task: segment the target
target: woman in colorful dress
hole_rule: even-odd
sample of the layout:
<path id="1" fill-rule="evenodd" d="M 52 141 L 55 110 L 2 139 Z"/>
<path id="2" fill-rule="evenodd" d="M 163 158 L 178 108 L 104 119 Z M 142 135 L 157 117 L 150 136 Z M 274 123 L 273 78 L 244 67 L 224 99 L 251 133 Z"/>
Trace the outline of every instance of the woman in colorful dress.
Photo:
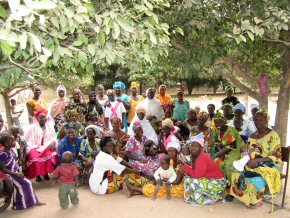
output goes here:
<path id="1" fill-rule="evenodd" d="M 13 210 L 20 210 L 30 208 L 36 206 L 40 206 L 45 204 L 39 202 L 37 197 L 34 192 L 31 181 L 23 175 L 18 164 L 17 165 L 15 153 L 10 149 L 15 147 L 15 142 L 13 136 L 7 133 L 1 135 L 0 140 L 0 144 L 4 146 L 4 150 L 0 151 L 1 169 L 4 173 L 9 175 L 12 179 L 13 184 L 14 188 L 13 201 Z"/>
<path id="2" fill-rule="evenodd" d="M 239 185 L 242 178 L 241 177 L 242 172 L 236 170 L 232 171 L 230 194 L 245 204 L 249 208 L 258 208 L 262 203 L 265 187 L 268 186 L 271 196 L 279 192 L 282 185 L 280 177 L 280 171 L 282 163 L 281 156 L 282 158 L 280 140 L 278 133 L 268 127 L 269 117 L 268 111 L 261 109 L 254 115 L 254 121 L 257 131 L 253 133 L 249 139 L 247 147 L 248 152 L 251 152 L 252 150 L 259 151 L 257 155 L 248 162 L 243 173 L 244 186 Z"/>
<path id="3" fill-rule="evenodd" d="M 136 82 L 132 82 L 131 84 L 130 91 L 131 89 L 130 104 L 130 110 L 128 114 L 128 120 L 129 126 L 132 121 L 135 115 L 136 110 L 136 106 L 142 101 L 144 100 L 144 97 L 142 95 L 138 95 L 138 91 L 140 87 L 140 84 Z"/>
<path id="4" fill-rule="evenodd" d="M 218 168 L 214 162 L 203 150 L 204 144 L 204 140 L 201 138 L 192 138 L 190 144 L 191 164 L 183 163 L 181 169 L 185 175 L 184 180 L 184 201 L 196 205 L 210 205 L 215 204 L 221 202 L 223 192 L 227 186 L 227 181 L 224 177 L 222 171 Z"/>
<path id="5" fill-rule="evenodd" d="M 228 104 L 225 104 L 222 106 L 223 114 L 226 119 L 227 123 L 228 123 L 234 119 L 233 107 L 232 105 L 227 103 Z"/>
<path id="6" fill-rule="evenodd" d="M 60 127 L 62 122 L 64 122 L 65 114 L 65 106 L 67 101 L 66 94 L 66 88 L 62 85 L 57 88 L 57 93 L 59 97 L 58 99 L 53 100 L 52 104 L 51 102 L 50 114 L 53 119 L 54 119 L 55 125 L 55 130 L 58 131 Z"/>
<path id="7" fill-rule="evenodd" d="M 197 126 L 194 127 L 191 132 L 190 138 L 196 136 L 197 136 L 204 139 L 204 147 L 203 145 L 204 150 L 208 155 L 213 156 L 215 152 L 214 141 L 214 137 L 213 132 L 210 128 L 205 125 L 208 119 L 208 114 L 205 112 L 200 112 L 197 117 Z"/>
<path id="8" fill-rule="evenodd" d="M 184 121 L 184 125 L 189 129 L 190 132 L 197 124 L 197 114 L 195 110 L 195 109 L 190 108 L 187 112 L 188 115 L 187 116 L 188 118 Z"/>
<path id="9" fill-rule="evenodd" d="M 105 109 L 105 105 L 108 100 L 108 96 L 106 95 L 105 94 L 105 89 L 103 85 L 99 85 L 97 89 L 98 91 L 97 99 L 100 104 L 101 104 L 104 112 Z"/>
<path id="10" fill-rule="evenodd" d="M 175 136 L 174 131 L 175 130 L 174 128 L 173 121 L 172 123 L 171 119 L 168 118 L 162 121 L 162 130 L 161 128 L 162 134 L 160 136 L 159 145 L 161 153 L 162 152 L 167 153 L 168 145 L 171 142 L 179 142 L 178 138 Z"/>
<path id="11" fill-rule="evenodd" d="M 170 190 L 170 195 L 171 197 L 182 198 L 184 195 L 184 191 L 183 174 L 180 169 L 178 163 L 178 152 L 180 152 L 180 144 L 176 142 L 172 142 L 168 144 L 168 148 L 167 152 L 170 159 L 170 165 L 174 168 L 176 173 L 177 173 L 177 179 L 173 182 L 171 187 Z M 136 186 L 135 184 L 131 184 L 129 180 L 125 180 L 126 184 L 127 192 L 127 196 L 130 197 L 136 195 L 143 195 L 148 197 L 152 197 L 156 188 L 154 184 L 149 182 L 142 186 Z M 166 197 L 166 187 L 162 186 L 158 192 L 157 195 L 159 197 Z"/>
<path id="12" fill-rule="evenodd" d="M 217 127 L 217 134 L 218 138 L 216 144 L 216 148 L 217 152 L 215 153 L 213 157 L 216 163 L 223 172 L 224 173 L 227 180 L 231 181 L 231 168 L 233 164 L 234 161 L 239 159 L 241 154 L 240 152 L 241 148 L 245 145 L 239 134 L 237 130 L 233 127 L 227 126 L 226 123 L 226 119 L 222 113 L 218 112 L 217 112 L 214 118 L 214 122 L 216 127 Z M 233 198 L 229 195 L 227 195 L 226 200 L 231 202 Z"/>
<path id="13" fill-rule="evenodd" d="M 129 160 L 129 162 L 133 167 L 134 168 L 138 170 L 141 170 L 142 174 L 148 176 L 149 178 L 153 177 L 153 175 L 155 171 L 159 166 L 159 162 L 158 155 L 145 156 L 145 150 L 144 145 L 147 141 L 147 139 L 144 135 L 143 133 L 143 129 L 142 125 L 140 121 L 135 121 L 133 125 L 133 130 L 135 134 L 134 136 L 131 136 L 126 145 L 125 152 L 126 150 L 126 156 Z"/>
<path id="14" fill-rule="evenodd" d="M 78 115 L 78 120 L 82 125 L 85 121 L 85 117 L 87 112 L 87 105 L 85 101 L 84 100 L 84 96 L 80 89 L 74 89 L 72 95 L 73 95 L 71 99 L 67 102 L 65 109 L 65 113 L 66 112 L 70 110 L 73 110 L 77 111 Z"/>
<path id="15" fill-rule="evenodd" d="M 207 126 L 211 128 L 215 127 L 214 126 L 213 117 L 214 119 L 215 111 L 215 105 L 213 104 L 208 104 L 207 107 L 208 115 L 209 113 L 208 119 L 206 123 L 206 127 Z"/>
<path id="16" fill-rule="evenodd" d="M 182 90 L 181 89 L 177 89 L 177 100 L 173 100 L 174 108 L 173 114 L 173 118 L 177 119 L 179 121 L 184 122 L 187 118 L 188 113 L 187 113 L 190 107 L 190 105 L 189 101 L 185 100 L 184 99 L 184 94 Z"/>
<path id="17" fill-rule="evenodd" d="M 28 116 L 29 124 L 35 123 L 37 122 L 34 118 L 35 113 L 39 110 L 42 109 L 43 109 L 47 110 L 47 106 L 45 101 L 41 97 L 42 90 L 39 84 L 34 84 L 32 88 L 33 96 L 33 98 L 28 100 L 26 103 L 27 108 L 28 112 Z"/>
<path id="18" fill-rule="evenodd" d="M 26 162 L 27 170 L 27 176 L 30 180 L 36 177 L 36 182 L 41 182 L 40 176 L 44 176 L 45 180 L 50 180 L 48 173 L 52 173 L 56 165 L 58 160 L 56 151 L 56 147 L 57 143 L 55 130 L 53 125 L 47 121 L 47 111 L 44 109 L 40 109 L 35 113 L 35 117 L 39 123 L 31 124 L 25 133 L 24 138 L 27 143 L 27 158 Z"/>

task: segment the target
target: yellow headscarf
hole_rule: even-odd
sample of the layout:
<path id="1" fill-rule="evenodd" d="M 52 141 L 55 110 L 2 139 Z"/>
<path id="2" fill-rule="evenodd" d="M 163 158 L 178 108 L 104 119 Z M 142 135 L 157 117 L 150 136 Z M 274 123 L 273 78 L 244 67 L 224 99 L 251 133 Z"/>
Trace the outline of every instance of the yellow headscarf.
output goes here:
<path id="1" fill-rule="evenodd" d="M 132 82 L 130 88 L 131 91 L 134 87 L 135 88 L 138 90 L 140 86 L 140 83 L 136 82 Z"/>

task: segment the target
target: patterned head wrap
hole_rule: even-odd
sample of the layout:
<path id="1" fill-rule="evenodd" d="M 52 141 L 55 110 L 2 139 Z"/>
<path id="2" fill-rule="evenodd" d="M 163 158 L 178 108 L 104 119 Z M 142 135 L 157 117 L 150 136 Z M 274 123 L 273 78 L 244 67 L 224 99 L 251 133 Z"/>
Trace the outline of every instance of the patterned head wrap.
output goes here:
<path id="1" fill-rule="evenodd" d="M 149 87 L 146 91 L 146 98 L 147 96 L 149 91 L 153 91 L 155 94 L 156 90 L 156 89 L 152 87 L 150 89 Z"/>
<path id="2" fill-rule="evenodd" d="M 201 117 L 206 120 L 207 120 L 209 116 L 207 112 L 202 111 L 202 112 L 199 113 L 197 117 Z"/>
<path id="3" fill-rule="evenodd" d="M 270 120 L 270 114 L 269 116 L 268 110 L 267 110 L 263 108 L 262 108 L 258 110 L 256 114 L 261 114 L 265 116 L 268 123 Z"/>
<path id="4" fill-rule="evenodd" d="M 181 148 L 181 146 L 179 142 L 177 141 L 171 141 L 173 142 L 169 142 L 167 146 L 167 150 L 170 148 L 174 148 L 178 151 L 176 152 L 180 152 Z"/>
<path id="5" fill-rule="evenodd" d="M 63 85 L 59 85 L 61 86 L 58 86 L 56 91 L 57 93 L 58 94 L 60 90 L 64 91 L 64 95 L 65 97 L 67 92 L 66 89 Z"/>
<path id="6" fill-rule="evenodd" d="M 224 107 L 230 107 L 231 111 L 232 110 L 234 109 L 232 104 L 228 103 L 224 104 L 221 108 L 222 109 L 224 109 Z"/>
<path id="7" fill-rule="evenodd" d="M 38 118 L 41 114 L 43 114 L 47 115 L 48 113 L 47 109 L 43 108 L 38 110 L 37 110 L 34 115 L 37 120 Z"/>
<path id="8" fill-rule="evenodd" d="M 117 89 L 115 88 L 119 87 L 123 90 L 127 89 L 126 88 L 126 86 L 123 82 L 119 81 L 116 81 L 118 82 L 114 82 L 113 87 L 113 89 Z"/>
<path id="9" fill-rule="evenodd" d="M 76 109 L 70 109 L 72 110 L 68 110 L 66 113 L 66 117 L 68 121 L 69 119 L 72 115 L 78 115 L 78 113 Z"/>
<path id="10" fill-rule="evenodd" d="M 138 90 L 140 86 L 141 85 L 137 82 L 132 82 L 130 88 L 131 91 L 134 87 L 135 88 Z"/>
<path id="11" fill-rule="evenodd" d="M 136 111 L 137 115 L 139 113 L 144 113 L 146 116 L 146 109 L 143 107 L 138 107 L 137 109 L 136 107 Z"/>
<path id="12" fill-rule="evenodd" d="M 214 116 L 213 120 L 221 119 L 222 120 L 226 121 L 226 118 L 225 117 L 221 112 L 217 111 L 217 112 Z"/>
<path id="13" fill-rule="evenodd" d="M 133 124 L 133 130 L 135 133 L 136 129 L 137 129 L 141 127 L 143 130 L 142 126 L 141 121 L 137 120 L 139 121 L 135 121 Z"/>
<path id="14" fill-rule="evenodd" d="M 235 105 L 233 109 L 235 110 L 233 111 L 240 110 L 244 113 L 245 113 L 246 109 L 244 105 L 241 103 L 239 103 Z"/>
<path id="15" fill-rule="evenodd" d="M 233 87 L 231 86 L 227 86 L 226 89 L 226 91 L 234 91 Z"/>
<path id="16" fill-rule="evenodd" d="M 166 126 L 170 128 L 171 129 L 173 129 L 174 125 L 171 119 L 170 118 L 166 118 L 166 119 L 162 121 L 162 126 Z"/>

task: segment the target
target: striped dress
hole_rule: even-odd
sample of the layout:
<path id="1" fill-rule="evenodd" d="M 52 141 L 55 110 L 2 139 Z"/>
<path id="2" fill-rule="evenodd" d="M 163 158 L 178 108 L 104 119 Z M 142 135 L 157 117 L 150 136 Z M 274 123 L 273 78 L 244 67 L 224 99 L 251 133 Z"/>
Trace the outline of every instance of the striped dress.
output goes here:
<path id="1" fill-rule="evenodd" d="M 20 210 L 33 207 L 34 206 L 38 203 L 38 200 L 35 194 L 31 183 L 30 180 L 25 177 L 23 179 L 17 176 L 11 175 L 13 182 L 14 187 L 13 200 L 13 206 L 12 208 L 16 210 Z M 0 151 L 0 159 L 6 164 L 6 168 L 11 171 L 14 172 L 20 172 L 19 170 L 19 166 L 15 160 L 16 156 L 12 150 L 8 151 Z"/>

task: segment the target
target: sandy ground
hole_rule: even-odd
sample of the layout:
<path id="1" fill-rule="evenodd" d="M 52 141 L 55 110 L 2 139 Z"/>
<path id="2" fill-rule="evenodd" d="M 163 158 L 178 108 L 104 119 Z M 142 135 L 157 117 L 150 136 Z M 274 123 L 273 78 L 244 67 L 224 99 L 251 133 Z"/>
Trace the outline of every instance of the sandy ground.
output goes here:
<path id="1" fill-rule="evenodd" d="M 59 207 L 58 194 L 58 185 L 51 182 L 44 182 L 40 184 L 33 183 L 37 196 L 42 202 L 46 202 L 45 206 L 30 209 L 22 211 L 14 211 L 10 208 L 0 215 L 1 218 L 19 217 L 40 218 L 63 218 L 67 217 L 74 218 L 106 217 L 104 218 L 116 217 L 133 218 L 137 217 L 141 218 L 154 217 L 162 218 L 181 217 L 192 217 L 209 218 L 207 217 L 224 218 L 255 217 L 261 217 L 265 218 L 269 217 L 290 218 L 290 188 L 289 181 L 286 201 L 288 201 L 288 208 L 286 204 L 286 209 L 276 211 L 271 215 L 271 205 L 264 203 L 259 209 L 253 210 L 248 209 L 240 202 L 236 200 L 231 203 L 223 203 L 218 205 L 197 207 L 184 203 L 182 199 L 172 199 L 170 202 L 165 199 L 158 199 L 154 201 L 143 196 L 138 196 L 128 199 L 123 191 L 109 195 L 103 196 L 97 196 L 89 191 L 89 187 L 81 187 L 78 189 L 80 201 L 79 206 L 70 206 L 68 210 L 63 210 Z M 192 107 L 200 105 L 202 110 L 206 110 L 207 104 L 214 103 L 219 109 L 221 100 L 224 96 L 213 97 L 207 96 L 203 96 L 198 98 L 188 98 Z M 269 103 L 269 110 L 272 118 L 275 118 L 276 104 L 274 98 Z M 25 112 L 21 117 L 22 125 L 27 126 L 27 115 Z M 241 102 L 245 101 L 244 96 L 238 96 Z M 249 104 L 256 102 L 252 99 L 249 99 Z M 274 200 L 279 202 L 280 195 Z M 290 127 L 290 118 L 288 124 L 288 130 Z M 275 119 L 271 119 L 272 126 Z M 289 143 L 289 133 L 287 142 Z"/>

